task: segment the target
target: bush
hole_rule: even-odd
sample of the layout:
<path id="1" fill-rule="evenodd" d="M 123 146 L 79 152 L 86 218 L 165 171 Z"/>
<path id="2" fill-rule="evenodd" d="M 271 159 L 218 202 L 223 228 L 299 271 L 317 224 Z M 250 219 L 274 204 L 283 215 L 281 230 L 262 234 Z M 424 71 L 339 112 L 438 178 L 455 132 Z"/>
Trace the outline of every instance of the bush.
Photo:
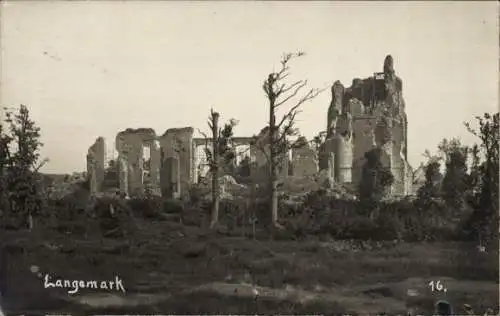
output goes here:
<path id="1" fill-rule="evenodd" d="M 353 216 L 352 218 L 348 218 L 345 222 L 345 225 L 338 228 L 334 230 L 334 237 L 341 239 L 349 239 L 370 240 L 377 235 L 377 230 L 378 228 L 375 222 L 369 218 L 360 216 Z"/>
<path id="2" fill-rule="evenodd" d="M 420 202 L 407 199 L 395 201 L 379 202 L 372 208 L 372 212 L 361 212 L 363 205 L 358 201 L 337 199 L 329 196 L 323 191 L 310 192 L 304 199 L 304 202 L 297 204 L 284 204 L 280 206 L 283 220 L 287 229 L 290 233 L 290 239 L 303 239 L 309 237 L 328 236 L 338 239 L 349 239 L 383 241 L 401 240 L 408 241 L 434 241 L 455 240 L 457 236 L 457 231 L 454 224 L 448 217 L 449 212 L 444 204 L 438 201 L 427 203 L 425 210 Z"/>
<path id="3" fill-rule="evenodd" d="M 177 214 L 183 213 L 184 209 L 184 206 L 181 201 L 174 199 L 167 199 L 162 201 L 162 209 L 164 213 Z"/>
<path id="4" fill-rule="evenodd" d="M 246 208 L 245 202 L 240 200 L 222 200 L 219 206 L 219 210 L 220 222 L 228 226 L 229 229 L 234 229 L 245 225 L 249 222 L 250 212 Z"/>
<path id="5" fill-rule="evenodd" d="M 162 206 L 162 202 L 160 197 L 150 196 L 152 197 L 141 197 L 133 198 L 127 201 L 127 206 L 132 209 L 134 214 L 144 218 L 151 219 L 162 219 L 161 212 Z"/>
<path id="6" fill-rule="evenodd" d="M 396 217 L 389 214 L 383 213 L 378 216 L 375 220 L 375 224 L 377 225 L 376 233 L 373 237 L 374 240 L 381 241 L 399 240 L 402 239 L 402 226 L 400 222 Z"/>
<path id="7" fill-rule="evenodd" d="M 290 238 L 296 240 L 300 240 L 304 239 L 309 235 L 316 235 L 319 231 L 319 225 L 316 224 L 314 210 L 310 208 L 306 207 L 300 212 L 295 213 L 295 210 L 293 210 L 295 217 L 290 217 L 285 221 L 285 226 L 290 233 Z"/>

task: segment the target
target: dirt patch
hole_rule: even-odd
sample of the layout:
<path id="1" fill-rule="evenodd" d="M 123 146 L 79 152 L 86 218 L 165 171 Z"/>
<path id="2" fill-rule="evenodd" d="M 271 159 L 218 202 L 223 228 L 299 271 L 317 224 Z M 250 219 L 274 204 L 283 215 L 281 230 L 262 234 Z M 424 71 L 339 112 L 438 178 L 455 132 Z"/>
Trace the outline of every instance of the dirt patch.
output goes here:
<path id="1" fill-rule="evenodd" d="M 130 293 L 126 295 L 106 294 L 89 294 L 71 297 L 71 296 L 62 297 L 60 298 L 77 304 L 85 305 L 91 308 L 123 308 L 140 306 L 147 305 L 154 305 L 160 302 L 168 299 L 171 296 L 167 294 L 132 294 Z"/>
<path id="2" fill-rule="evenodd" d="M 291 301 L 302 305 L 316 301 L 332 304 L 337 304 L 348 310 L 364 314 L 376 311 L 380 312 L 389 311 L 395 311 L 404 312 L 405 308 L 405 303 L 391 298 L 383 298 L 377 299 L 367 296 L 363 297 L 358 295 L 354 296 L 350 296 L 335 290 L 331 290 L 321 293 L 303 290 L 288 286 L 280 289 L 263 287 L 247 284 L 212 283 L 203 285 L 193 290 L 194 292 L 201 291 L 213 291 L 221 295 L 243 297 L 258 300 L 274 300 Z"/>

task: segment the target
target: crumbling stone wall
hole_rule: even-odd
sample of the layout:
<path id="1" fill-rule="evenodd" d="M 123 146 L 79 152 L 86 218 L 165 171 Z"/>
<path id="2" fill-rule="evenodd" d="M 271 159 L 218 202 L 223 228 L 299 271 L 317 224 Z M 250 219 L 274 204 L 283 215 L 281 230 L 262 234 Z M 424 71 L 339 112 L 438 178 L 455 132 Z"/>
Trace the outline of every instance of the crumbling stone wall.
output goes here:
<path id="1" fill-rule="evenodd" d="M 154 190 L 159 189 L 160 179 L 161 154 L 159 141 L 155 139 L 147 143 L 150 148 L 150 178 L 148 179 L 151 187 Z"/>
<path id="2" fill-rule="evenodd" d="M 146 128 L 130 129 L 130 128 L 118 133 L 116 137 L 116 149 L 118 153 L 118 161 L 120 180 L 120 191 L 127 196 L 143 195 L 145 192 L 144 178 L 145 162 L 143 158 L 145 145 L 150 147 L 151 159 L 149 163 L 150 173 L 149 180 L 151 181 L 150 185 L 154 188 L 159 186 L 159 151 L 156 145 L 156 134 L 154 130 L 150 128 Z"/>
<path id="3" fill-rule="evenodd" d="M 115 144 L 118 155 L 116 162 L 116 170 L 120 191 L 123 196 L 140 196 L 146 194 L 146 183 L 155 191 L 161 192 L 162 196 L 169 198 L 187 197 L 191 184 L 196 183 L 197 165 L 196 149 L 200 146 L 205 146 L 205 139 L 193 138 L 194 129 L 190 127 L 169 129 L 162 135 L 157 137 L 154 130 L 149 128 L 127 129 L 118 133 L 116 137 Z M 238 137 L 233 139 L 234 146 L 242 145 L 249 146 L 251 159 L 254 163 L 253 176 L 261 175 L 263 180 L 268 178 L 268 167 L 266 155 L 270 147 L 264 144 L 262 152 L 262 144 L 253 144 L 253 137 Z M 284 177 L 288 176 L 289 163 L 288 154 L 283 154 L 279 177 Z M 88 171 L 92 175 L 96 174 L 93 161 L 94 154 L 88 156 Z M 149 164 L 144 162 L 144 147 L 150 147 L 150 159 Z M 100 149 L 101 163 L 104 167 L 104 149 Z M 149 174 L 145 171 L 149 168 Z M 95 183 L 100 181 L 91 180 Z M 93 184 L 93 188 L 98 186 Z"/>
<path id="4" fill-rule="evenodd" d="M 327 131 L 327 140 L 322 147 L 320 169 L 326 169 L 328 165 L 327 160 L 330 154 L 333 154 L 335 162 L 335 177 L 338 182 L 349 182 L 349 176 L 347 172 L 349 165 L 346 161 L 351 161 L 351 181 L 356 184 L 361 180 L 361 170 L 365 161 L 364 154 L 375 147 L 382 148 L 382 163 L 391 170 L 396 180 L 390 190 L 392 194 L 404 195 L 409 193 L 411 168 L 407 161 L 407 119 L 402 91 L 403 84 L 401 79 L 395 75 L 393 58 L 389 54 L 384 61 L 383 72 L 374 73 L 372 77 L 364 79 L 355 78 L 350 87 L 344 88 L 340 82 L 336 81 L 332 87 L 332 101 L 328 110 Z M 350 129 L 353 133 L 351 142 L 345 137 Z"/>
<path id="5" fill-rule="evenodd" d="M 130 172 L 129 164 L 127 159 L 127 155 L 122 153 L 118 155 L 117 160 L 117 171 L 118 175 L 119 189 L 121 196 L 125 197 L 129 196 L 129 181 L 128 176 Z M 128 153 L 128 149 L 123 150 L 127 153 Z"/>
<path id="6" fill-rule="evenodd" d="M 304 177 L 311 176 L 317 174 L 318 170 L 318 162 L 316 158 L 316 154 L 312 148 L 308 145 L 306 140 L 306 145 L 302 147 L 298 148 L 292 150 L 292 168 L 294 176 Z"/>
<path id="7" fill-rule="evenodd" d="M 161 190 L 168 195 L 172 195 L 176 191 L 171 189 L 177 184 L 174 182 L 178 181 L 180 188 L 180 196 L 188 197 L 189 192 L 189 188 L 194 179 L 192 164 L 193 162 L 193 137 L 194 129 L 191 127 L 186 127 L 182 128 L 175 128 L 167 129 L 163 135 L 159 137 L 160 146 L 161 168 L 160 176 L 161 180 Z"/>
<path id="8" fill-rule="evenodd" d="M 355 183 L 359 183 L 361 180 L 362 172 L 362 168 L 365 161 L 364 154 L 372 149 L 376 146 L 375 135 L 376 117 L 370 115 L 354 116 L 353 119 L 353 159 L 352 182 Z"/>
<path id="9" fill-rule="evenodd" d="M 331 89 L 332 99 L 331 103 L 328 109 L 327 120 L 327 138 L 335 134 L 338 116 L 343 112 L 343 105 L 344 87 L 341 82 L 337 80 L 333 84 Z"/>
<path id="10" fill-rule="evenodd" d="M 103 137 L 98 137 L 92 146 L 88 149 L 87 160 L 87 175 L 89 183 L 90 190 L 90 194 L 93 196 L 102 191 L 105 173 L 105 162 L 106 164 L 105 156 L 106 150 L 105 141 Z"/>
<path id="11" fill-rule="evenodd" d="M 163 197 L 176 199 L 181 197 L 181 188 L 180 165 L 180 160 L 178 156 L 171 156 L 169 157 L 165 157 L 161 160 L 163 161 L 161 171 L 161 193 Z"/>
<path id="12" fill-rule="evenodd" d="M 363 103 L 359 100 L 355 98 L 351 99 L 350 99 L 347 104 L 347 108 L 349 112 L 353 117 L 356 116 L 361 116 L 365 114 L 365 107 Z"/>
<path id="13" fill-rule="evenodd" d="M 334 168 L 335 180 L 339 183 L 351 183 L 352 181 L 353 150 L 352 142 L 352 138 L 350 134 L 344 135 L 338 134 L 334 136 L 335 144 L 335 150 L 336 152 L 334 164 Z"/>

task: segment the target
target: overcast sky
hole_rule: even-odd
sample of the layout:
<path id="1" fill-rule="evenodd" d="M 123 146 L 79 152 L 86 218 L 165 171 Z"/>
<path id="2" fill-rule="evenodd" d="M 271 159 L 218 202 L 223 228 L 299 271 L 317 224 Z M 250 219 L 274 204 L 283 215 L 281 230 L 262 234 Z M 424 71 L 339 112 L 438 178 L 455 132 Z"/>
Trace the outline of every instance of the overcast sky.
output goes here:
<path id="1" fill-rule="evenodd" d="M 211 106 L 220 111 L 223 119 L 235 118 L 241 121 L 235 130 L 236 136 L 250 136 L 258 132 L 265 124 L 268 111 L 261 85 L 267 74 L 278 67 L 282 52 L 301 50 L 308 54 L 292 63 L 292 79 L 308 79 L 311 87 L 330 86 L 337 79 L 348 87 L 354 77 L 364 78 L 382 70 L 384 56 L 393 55 L 396 74 L 402 78 L 409 124 L 408 137 L 409 161 L 415 168 L 423 159 L 422 154 L 426 148 L 433 150 L 442 138 L 460 137 L 466 144 L 473 141 L 461 123 L 480 113 L 498 111 L 498 5 L 494 2 L 307 2 L 109 2 L 3 1 L 1 9 L 1 105 L 6 106 L 28 105 L 34 119 L 41 128 L 43 142 L 42 157 L 50 157 L 50 162 L 43 168 L 43 172 L 66 173 L 85 170 L 87 149 L 99 135 L 105 137 L 109 149 L 113 146 L 116 133 L 128 127 L 153 127 L 159 135 L 169 128 L 188 126 L 207 130 L 206 121 Z M 304 135 L 310 138 L 326 127 L 326 113 L 332 94 L 328 91 L 304 106 L 298 125 Z"/>

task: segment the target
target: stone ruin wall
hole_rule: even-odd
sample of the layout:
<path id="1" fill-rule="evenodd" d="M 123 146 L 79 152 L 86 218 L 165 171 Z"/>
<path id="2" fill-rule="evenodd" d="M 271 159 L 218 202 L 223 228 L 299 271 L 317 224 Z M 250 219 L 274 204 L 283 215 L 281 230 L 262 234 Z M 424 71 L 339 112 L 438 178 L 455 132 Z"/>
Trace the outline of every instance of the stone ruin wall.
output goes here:
<path id="1" fill-rule="evenodd" d="M 106 149 L 105 141 L 103 137 L 98 137 L 92 146 L 88 149 L 87 158 L 87 172 L 89 180 L 89 188 L 91 195 L 94 195 L 101 191 L 104 181 L 105 165 L 106 161 L 105 157 Z"/>
<path id="2" fill-rule="evenodd" d="M 316 157 L 317 155 L 315 151 L 308 145 L 298 148 L 292 150 L 292 168 L 294 176 L 303 177 L 308 177 L 316 175 L 319 171 L 318 166 L 318 162 Z"/>
<path id="3" fill-rule="evenodd" d="M 192 184 L 198 182 L 197 173 L 197 167 L 201 162 L 196 153 L 199 146 L 212 145 L 203 138 L 193 138 L 194 130 L 191 126 L 183 128 L 173 128 L 166 130 L 164 134 L 159 136 L 151 128 L 127 129 L 118 133 L 115 140 L 115 145 L 118 155 L 116 159 L 118 186 L 121 195 L 125 197 L 145 195 L 147 185 L 151 191 L 168 198 L 181 198 L 186 197 Z M 101 136 L 90 148 L 87 157 L 87 164 L 88 178 L 91 185 L 91 194 L 94 196 L 103 191 L 103 185 L 105 174 L 105 141 Z M 267 161 L 265 155 L 253 142 L 253 137 L 236 137 L 232 139 L 233 147 L 244 145 L 250 147 L 249 156 L 253 162 L 251 172 L 253 177 L 257 179 L 266 176 Z M 150 159 L 149 164 L 144 161 L 144 147 L 149 147 Z M 280 176 L 286 176 L 288 172 L 288 163 L 285 163 Z"/>
<path id="4" fill-rule="evenodd" d="M 168 196 L 174 197 L 181 192 L 181 188 L 188 186 L 192 178 L 190 161 L 191 157 L 192 138 L 193 128 L 169 129 L 161 136 L 157 136 L 154 130 L 149 128 L 140 128 L 138 129 L 127 129 L 118 133 L 115 140 L 115 145 L 117 152 L 116 165 L 118 181 L 118 187 L 121 195 L 126 197 L 144 195 L 147 189 L 154 193 L 164 193 Z M 92 196 L 103 191 L 102 185 L 105 175 L 105 149 L 104 140 L 101 136 L 90 148 L 87 157 L 87 170 Z M 144 160 L 144 147 L 149 147 L 149 161 Z M 178 168 L 173 167 L 176 161 Z M 178 186 L 178 190 L 171 190 Z"/>
<path id="5" fill-rule="evenodd" d="M 158 136 L 153 129 L 148 128 L 130 129 L 123 130 L 116 135 L 115 147 L 118 154 L 115 161 L 119 192 L 123 197 L 142 196 L 146 193 L 147 186 L 153 193 L 169 198 L 181 198 L 187 195 L 191 185 L 198 182 L 197 167 L 204 162 L 196 155 L 198 147 L 211 146 L 211 139 L 193 138 L 194 129 L 190 127 L 169 129 L 162 135 Z M 104 191 L 103 184 L 105 176 L 105 141 L 101 136 L 89 149 L 87 160 L 88 179 L 91 184 L 91 194 L 94 196 Z M 267 178 L 269 172 L 266 154 L 262 150 L 268 151 L 268 146 L 261 146 L 255 143 L 253 137 L 233 137 L 232 142 L 233 149 L 239 146 L 249 146 L 248 155 L 252 162 L 250 171 L 253 181 L 261 181 Z M 292 159 L 292 165 L 296 166 L 298 176 L 307 176 L 317 173 L 317 163 L 315 159 L 313 150 L 307 147 L 297 149 Z M 289 160 L 283 158 L 284 162 L 280 169 L 279 178 L 288 177 L 289 167 Z M 144 147 L 149 147 L 150 155 L 149 164 L 144 159 Z M 266 139 L 262 136 L 260 141 Z"/>
<path id="6" fill-rule="evenodd" d="M 162 196 L 166 196 L 170 198 L 178 198 L 188 193 L 190 185 L 193 180 L 193 170 L 192 166 L 193 160 L 193 137 L 194 129 L 191 127 L 185 127 L 183 128 L 172 128 L 167 130 L 163 135 L 159 137 L 161 157 L 161 174 L 160 179 L 164 179 L 161 185 Z"/>
<path id="7" fill-rule="evenodd" d="M 158 188 L 159 184 L 159 174 L 160 164 L 159 149 L 156 144 L 156 135 L 153 129 L 141 128 L 139 129 L 127 129 L 118 133 L 116 137 L 115 144 L 118 155 L 117 162 L 120 187 L 120 191 L 124 196 L 135 195 L 143 195 L 145 192 L 145 162 L 143 158 L 144 152 L 144 147 L 150 147 L 150 155 L 149 172 L 147 176 L 153 190 Z"/>
<path id="8" fill-rule="evenodd" d="M 402 80 L 395 74 L 392 56 L 388 55 L 385 59 L 383 71 L 365 79 L 354 79 L 350 87 L 346 88 L 337 80 L 331 88 L 332 100 L 328 110 L 327 125 L 327 139 L 322 149 L 320 167 L 325 170 L 328 164 L 325 158 L 332 155 L 335 162 L 333 173 L 336 182 L 358 184 L 361 178 L 361 170 L 365 161 L 364 154 L 377 146 L 382 149 L 382 163 L 390 169 L 395 178 L 395 182 L 390 189 L 390 193 L 397 195 L 405 195 L 410 192 L 411 176 L 411 168 L 407 161 L 407 119 L 404 100 L 402 93 Z"/>

